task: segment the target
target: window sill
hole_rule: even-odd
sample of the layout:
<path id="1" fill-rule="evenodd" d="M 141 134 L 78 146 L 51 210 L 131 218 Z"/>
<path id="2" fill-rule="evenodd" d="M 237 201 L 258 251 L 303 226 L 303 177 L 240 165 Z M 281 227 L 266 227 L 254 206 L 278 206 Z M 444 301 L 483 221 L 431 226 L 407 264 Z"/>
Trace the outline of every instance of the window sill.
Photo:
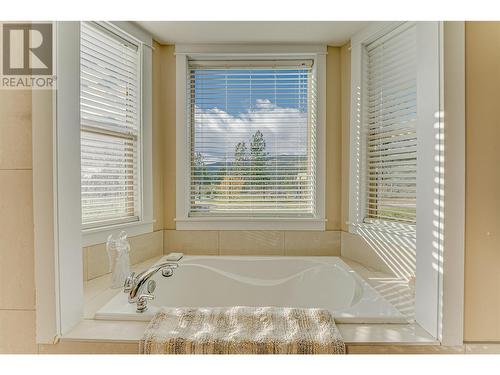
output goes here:
<path id="1" fill-rule="evenodd" d="M 176 223 L 176 230 L 285 230 L 308 231 L 324 231 L 325 227 L 326 219 L 306 218 L 235 218 L 228 217 L 205 218 L 189 218 L 175 219 Z"/>
<path id="2" fill-rule="evenodd" d="M 88 229 L 82 230 L 82 247 L 90 246 L 98 244 L 105 243 L 109 235 L 113 233 L 116 233 L 122 230 L 126 231 L 129 238 L 130 237 L 153 232 L 153 220 L 144 220 L 140 221 L 111 225 L 104 227 Z"/>
<path id="3" fill-rule="evenodd" d="M 405 236 L 414 238 L 416 235 L 416 226 L 414 225 L 397 223 L 395 222 L 347 222 L 350 233 L 358 233 L 365 230 L 374 231 L 397 235 L 401 236 Z"/>

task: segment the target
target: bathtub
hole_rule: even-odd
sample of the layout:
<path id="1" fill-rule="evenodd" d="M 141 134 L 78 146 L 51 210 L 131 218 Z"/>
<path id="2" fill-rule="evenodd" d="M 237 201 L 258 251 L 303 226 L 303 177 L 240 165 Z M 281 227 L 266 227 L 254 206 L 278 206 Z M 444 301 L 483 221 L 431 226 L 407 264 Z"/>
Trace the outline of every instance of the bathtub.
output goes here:
<path id="1" fill-rule="evenodd" d="M 338 257 L 255 257 L 233 256 L 184 256 L 179 262 L 179 266 L 171 277 L 165 279 L 159 271 L 153 278 L 156 282 L 155 299 L 148 302 L 148 309 L 142 313 L 136 313 L 136 304 L 128 304 L 126 293 L 119 293 L 100 309 L 95 315 L 95 319 L 114 320 L 140 320 L 149 321 L 160 306 L 177 307 L 273 306 L 282 307 L 321 308 L 329 309 L 338 323 L 407 323 L 407 319 L 343 261 Z M 165 257 L 158 262 L 166 261 Z"/>

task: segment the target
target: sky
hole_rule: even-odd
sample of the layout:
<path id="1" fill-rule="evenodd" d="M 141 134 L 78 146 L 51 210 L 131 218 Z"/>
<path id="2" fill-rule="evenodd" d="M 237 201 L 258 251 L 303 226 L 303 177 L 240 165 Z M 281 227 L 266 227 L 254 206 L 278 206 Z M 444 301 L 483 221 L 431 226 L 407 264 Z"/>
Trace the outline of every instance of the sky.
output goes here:
<path id="1" fill-rule="evenodd" d="M 212 70 L 191 70 L 192 88 L 191 96 L 195 99 L 194 113 L 195 128 L 194 152 L 201 152 L 208 164 L 218 161 L 233 160 L 235 144 L 244 141 L 249 149 L 251 136 L 258 130 L 262 132 L 266 141 L 266 150 L 270 156 L 281 155 L 305 155 L 307 150 L 307 121 L 308 117 L 307 94 L 308 90 L 306 70 L 285 70 L 281 69 L 271 70 Z"/>

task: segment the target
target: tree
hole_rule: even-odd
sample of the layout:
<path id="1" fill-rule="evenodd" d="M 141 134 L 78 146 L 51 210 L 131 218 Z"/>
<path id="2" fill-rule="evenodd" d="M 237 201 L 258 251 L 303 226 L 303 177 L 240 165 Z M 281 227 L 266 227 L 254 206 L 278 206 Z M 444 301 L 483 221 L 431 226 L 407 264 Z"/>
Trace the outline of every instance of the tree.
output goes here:
<path id="1" fill-rule="evenodd" d="M 247 170 L 247 166 L 248 159 L 246 154 L 247 152 L 247 147 L 245 141 L 236 144 L 234 154 L 234 158 L 235 160 L 233 166 L 234 175 L 243 179 L 246 174 Z"/>
<path id="2" fill-rule="evenodd" d="M 197 152 L 195 155 L 194 160 L 194 176 L 197 185 L 202 185 L 207 183 L 207 169 L 203 154 L 201 152 Z"/>
<path id="3" fill-rule="evenodd" d="M 251 169 L 250 173 L 253 178 L 253 183 L 256 185 L 265 185 L 267 180 L 269 180 L 266 169 L 268 153 L 265 151 L 266 145 L 263 133 L 259 129 L 252 137 L 250 144 L 250 153 Z"/>

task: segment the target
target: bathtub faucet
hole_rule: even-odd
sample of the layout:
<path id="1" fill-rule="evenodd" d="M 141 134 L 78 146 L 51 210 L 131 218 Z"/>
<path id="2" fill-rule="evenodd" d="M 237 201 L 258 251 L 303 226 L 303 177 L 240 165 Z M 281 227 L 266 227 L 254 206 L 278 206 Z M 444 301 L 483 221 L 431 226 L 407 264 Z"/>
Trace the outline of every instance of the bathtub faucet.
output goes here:
<path id="1" fill-rule="evenodd" d="M 173 275 L 173 270 L 178 267 L 178 263 L 172 262 L 165 262 L 153 266 L 137 275 L 133 272 L 128 276 L 124 284 L 124 293 L 128 293 L 128 303 L 137 303 L 137 312 L 144 312 L 147 308 L 147 300 L 154 299 L 153 293 L 155 289 L 156 285 L 155 281 L 149 279 L 154 275 L 161 270 L 164 277 L 169 277 Z"/>

